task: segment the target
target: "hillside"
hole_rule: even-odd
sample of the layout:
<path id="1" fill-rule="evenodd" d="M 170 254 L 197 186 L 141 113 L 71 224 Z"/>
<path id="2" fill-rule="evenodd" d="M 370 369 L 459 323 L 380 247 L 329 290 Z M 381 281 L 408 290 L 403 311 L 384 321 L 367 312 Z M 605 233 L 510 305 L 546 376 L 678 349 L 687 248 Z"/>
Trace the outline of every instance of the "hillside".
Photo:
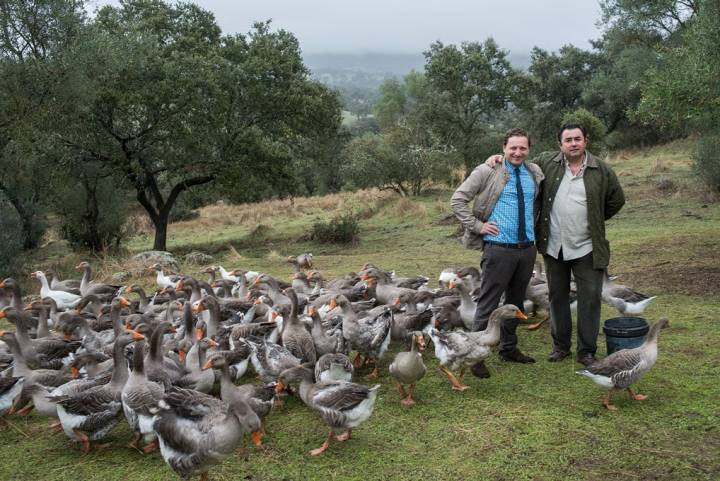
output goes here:
<path id="1" fill-rule="evenodd" d="M 320 419 L 294 399 L 268 417 L 263 448 L 247 447 L 211 472 L 211 479 L 287 480 L 377 480 L 384 479 L 429 480 L 472 479 L 523 480 L 718 479 L 720 475 L 720 421 L 717 371 L 720 364 L 720 297 L 716 291 L 720 283 L 720 204 L 707 196 L 690 173 L 689 142 L 679 142 L 642 151 L 616 153 L 609 158 L 625 189 L 628 204 L 607 226 L 612 252 L 611 271 L 639 290 L 659 296 L 644 315 L 651 321 L 667 316 L 671 326 L 661 333 L 658 364 L 637 387 L 650 398 L 641 404 L 630 401 L 625 393 L 617 395 L 618 413 L 608 412 L 599 404 L 603 393 L 587 380 L 574 374 L 578 364 L 545 362 L 551 347 L 549 328 L 531 332 L 519 327 L 520 348 L 539 359 L 537 365 L 512 365 L 490 358 L 491 379 L 465 378 L 472 389 L 461 393 L 451 391 L 446 378 L 439 372 L 431 348 L 424 354 L 429 373 L 416 387 L 416 406 L 404 407 L 386 368 L 398 346 L 381 361 L 380 393 L 374 417 L 354 432 L 352 441 L 334 445 L 323 455 L 313 459 L 306 453 L 320 444 L 327 433 Z M 402 199 L 385 192 L 369 191 L 239 206 L 213 205 L 201 209 L 199 218 L 170 225 L 168 247 L 179 259 L 196 250 L 212 256 L 212 263 L 267 272 L 288 279 L 292 272 L 285 256 L 308 251 L 314 254 L 317 267 L 327 278 L 358 270 L 367 261 L 402 275 L 425 274 L 434 281 L 445 266 L 478 265 L 479 253 L 463 249 L 455 237 L 456 227 L 440 221 L 449 211 L 450 189 L 441 187 L 416 199 Z M 0 428 L 0 479 L 173 480 L 174 475 L 157 454 L 145 455 L 125 447 L 131 436 L 125 424 L 110 435 L 113 448 L 83 456 L 62 434 L 50 434 L 45 419 L 33 414 L 25 418 L 12 417 L 8 426 Z M 131 254 L 151 248 L 152 237 L 146 222 L 137 218 L 127 256 L 90 258 L 104 279 L 121 270 L 137 275 L 129 281 L 152 287 L 154 279 L 129 260 Z M 353 246 L 322 245 L 308 240 L 313 223 L 351 211 L 360 217 L 360 242 Z M 66 276 L 75 275 L 71 268 L 86 255 L 69 251 L 56 241 L 36 252 L 26 272 L 55 263 Z M 182 271 L 196 276 L 205 265 L 182 263 Z M 22 283 L 35 294 L 38 287 L 27 278 Z M 615 316 L 613 310 L 603 305 L 603 319 Z M 601 333 L 599 354 L 604 356 L 604 338 Z"/>

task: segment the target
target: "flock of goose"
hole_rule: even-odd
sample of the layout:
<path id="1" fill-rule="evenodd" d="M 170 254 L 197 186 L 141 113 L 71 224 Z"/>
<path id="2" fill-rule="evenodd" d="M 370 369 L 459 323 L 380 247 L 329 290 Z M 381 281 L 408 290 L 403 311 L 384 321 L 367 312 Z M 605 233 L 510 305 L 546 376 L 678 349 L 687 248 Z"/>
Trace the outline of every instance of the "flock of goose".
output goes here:
<path id="1" fill-rule="evenodd" d="M 25 305 L 19 284 L 10 277 L 0 284 L 0 316 L 14 325 L 15 332 L 0 331 L 0 415 L 26 414 L 33 409 L 53 420 L 51 427 L 81 445 L 84 451 L 105 446 L 102 441 L 124 416 L 135 434 L 128 446 L 149 453 L 159 449 L 164 460 L 183 480 L 198 475 L 205 481 L 210 468 L 231 454 L 247 434 L 255 444 L 262 444 L 264 417 L 288 395 L 296 395 L 328 425 L 328 435 L 322 445 L 309 453 L 317 456 L 328 448 L 332 440 L 345 441 L 351 438 L 352 430 L 371 417 L 380 385 L 370 387 L 353 381 L 354 371 L 367 366 L 369 379 L 378 377 L 382 360 L 392 341 L 407 346 L 388 365 L 405 405 L 414 404 L 413 389 L 426 373 L 422 352 L 431 340 L 438 360 L 454 391 L 466 390 L 462 375 L 467 367 L 487 358 L 499 341 L 502 321 L 512 318 L 528 319 L 518 307 L 502 304 L 492 314 L 485 332 L 469 332 L 476 306 L 472 296 L 481 283 L 481 273 L 473 267 L 445 270 L 440 274 L 438 288 L 429 288 L 427 276 L 401 278 L 370 264 L 343 277 L 327 281 L 314 266 L 312 253 L 288 257 L 295 273 L 290 284 L 265 273 L 212 267 L 205 270 L 209 280 L 166 274 L 158 263 L 149 268 L 156 273 L 157 290 L 150 298 L 139 285 L 122 286 L 93 282 L 90 263 L 79 263 L 83 279 L 61 281 L 55 273 L 35 272 L 31 276 L 40 282 L 40 299 Z M 662 320 L 654 324 L 642 347 L 620 351 L 579 372 L 610 391 L 602 404 L 614 411 L 610 398 L 617 389 L 627 389 L 635 400 L 645 399 L 629 387 L 651 368 L 657 358 L 657 333 L 668 321 Z M 603 298 L 622 313 L 640 313 L 652 299 L 608 279 Z M 541 272 L 529 283 L 525 311 L 548 309 L 547 284 Z M 241 383 L 251 367 L 262 383 Z"/>

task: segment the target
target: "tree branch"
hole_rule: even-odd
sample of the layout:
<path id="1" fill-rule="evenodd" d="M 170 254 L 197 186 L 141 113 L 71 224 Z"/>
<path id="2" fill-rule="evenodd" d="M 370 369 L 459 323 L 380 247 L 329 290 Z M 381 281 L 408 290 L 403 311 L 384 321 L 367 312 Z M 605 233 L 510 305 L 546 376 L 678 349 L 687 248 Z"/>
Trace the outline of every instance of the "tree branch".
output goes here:
<path id="1" fill-rule="evenodd" d="M 175 185 L 171 191 L 164 205 L 163 210 L 169 212 L 176 200 L 180 193 L 186 190 L 190 187 L 207 183 L 214 181 L 216 177 L 214 176 L 207 176 L 197 177 L 185 180 Z"/>

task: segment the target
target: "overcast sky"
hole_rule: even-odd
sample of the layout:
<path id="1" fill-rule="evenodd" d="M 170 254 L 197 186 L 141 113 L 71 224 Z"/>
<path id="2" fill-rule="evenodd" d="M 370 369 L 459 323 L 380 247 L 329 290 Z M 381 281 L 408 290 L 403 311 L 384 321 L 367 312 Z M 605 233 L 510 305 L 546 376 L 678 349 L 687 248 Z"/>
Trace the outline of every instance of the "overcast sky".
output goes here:
<path id="1" fill-rule="evenodd" d="M 275 28 L 283 28 L 295 34 L 304 53 L 360 53 L 375 52 L 398 53 L 421 53 L 434 41 L 439 40 L 447 44 L 465 41 L 481 41 L 491 36 L 505 49 L 518 54 L 527 52 L 536 45 L 548 50 L 555 50 L 567 43 L 583 48 L 589 47 L 588 40 L 598 38 L 600 33 L 596 24 L 601 16 L 597 0 L 369 0 L 351 2 L 343 0 L 198 0 L 193 2 L 213 12 L 224 33 L 247 33 L 254 21 L 272 19 Z M 118 0 L 94 0 L 91 5 L 118 4 Z"/>

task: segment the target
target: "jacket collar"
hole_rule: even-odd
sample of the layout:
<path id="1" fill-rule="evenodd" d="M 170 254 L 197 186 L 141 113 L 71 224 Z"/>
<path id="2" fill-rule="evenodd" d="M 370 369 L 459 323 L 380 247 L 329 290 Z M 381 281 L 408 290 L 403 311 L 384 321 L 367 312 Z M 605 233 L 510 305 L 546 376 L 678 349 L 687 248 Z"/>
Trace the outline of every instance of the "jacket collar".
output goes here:
<path id="1" fill-rule="evenodd" d="M 598 159 L 593 154 L 586 150 L 586 154 L 587 158 L 586 165 L 587 167 L 596 168 L 599 166 Z M 564 156 L 562 152 L 558 152 L 553 159 L 555 162 L 560 163 L 564 160 Z"/>

